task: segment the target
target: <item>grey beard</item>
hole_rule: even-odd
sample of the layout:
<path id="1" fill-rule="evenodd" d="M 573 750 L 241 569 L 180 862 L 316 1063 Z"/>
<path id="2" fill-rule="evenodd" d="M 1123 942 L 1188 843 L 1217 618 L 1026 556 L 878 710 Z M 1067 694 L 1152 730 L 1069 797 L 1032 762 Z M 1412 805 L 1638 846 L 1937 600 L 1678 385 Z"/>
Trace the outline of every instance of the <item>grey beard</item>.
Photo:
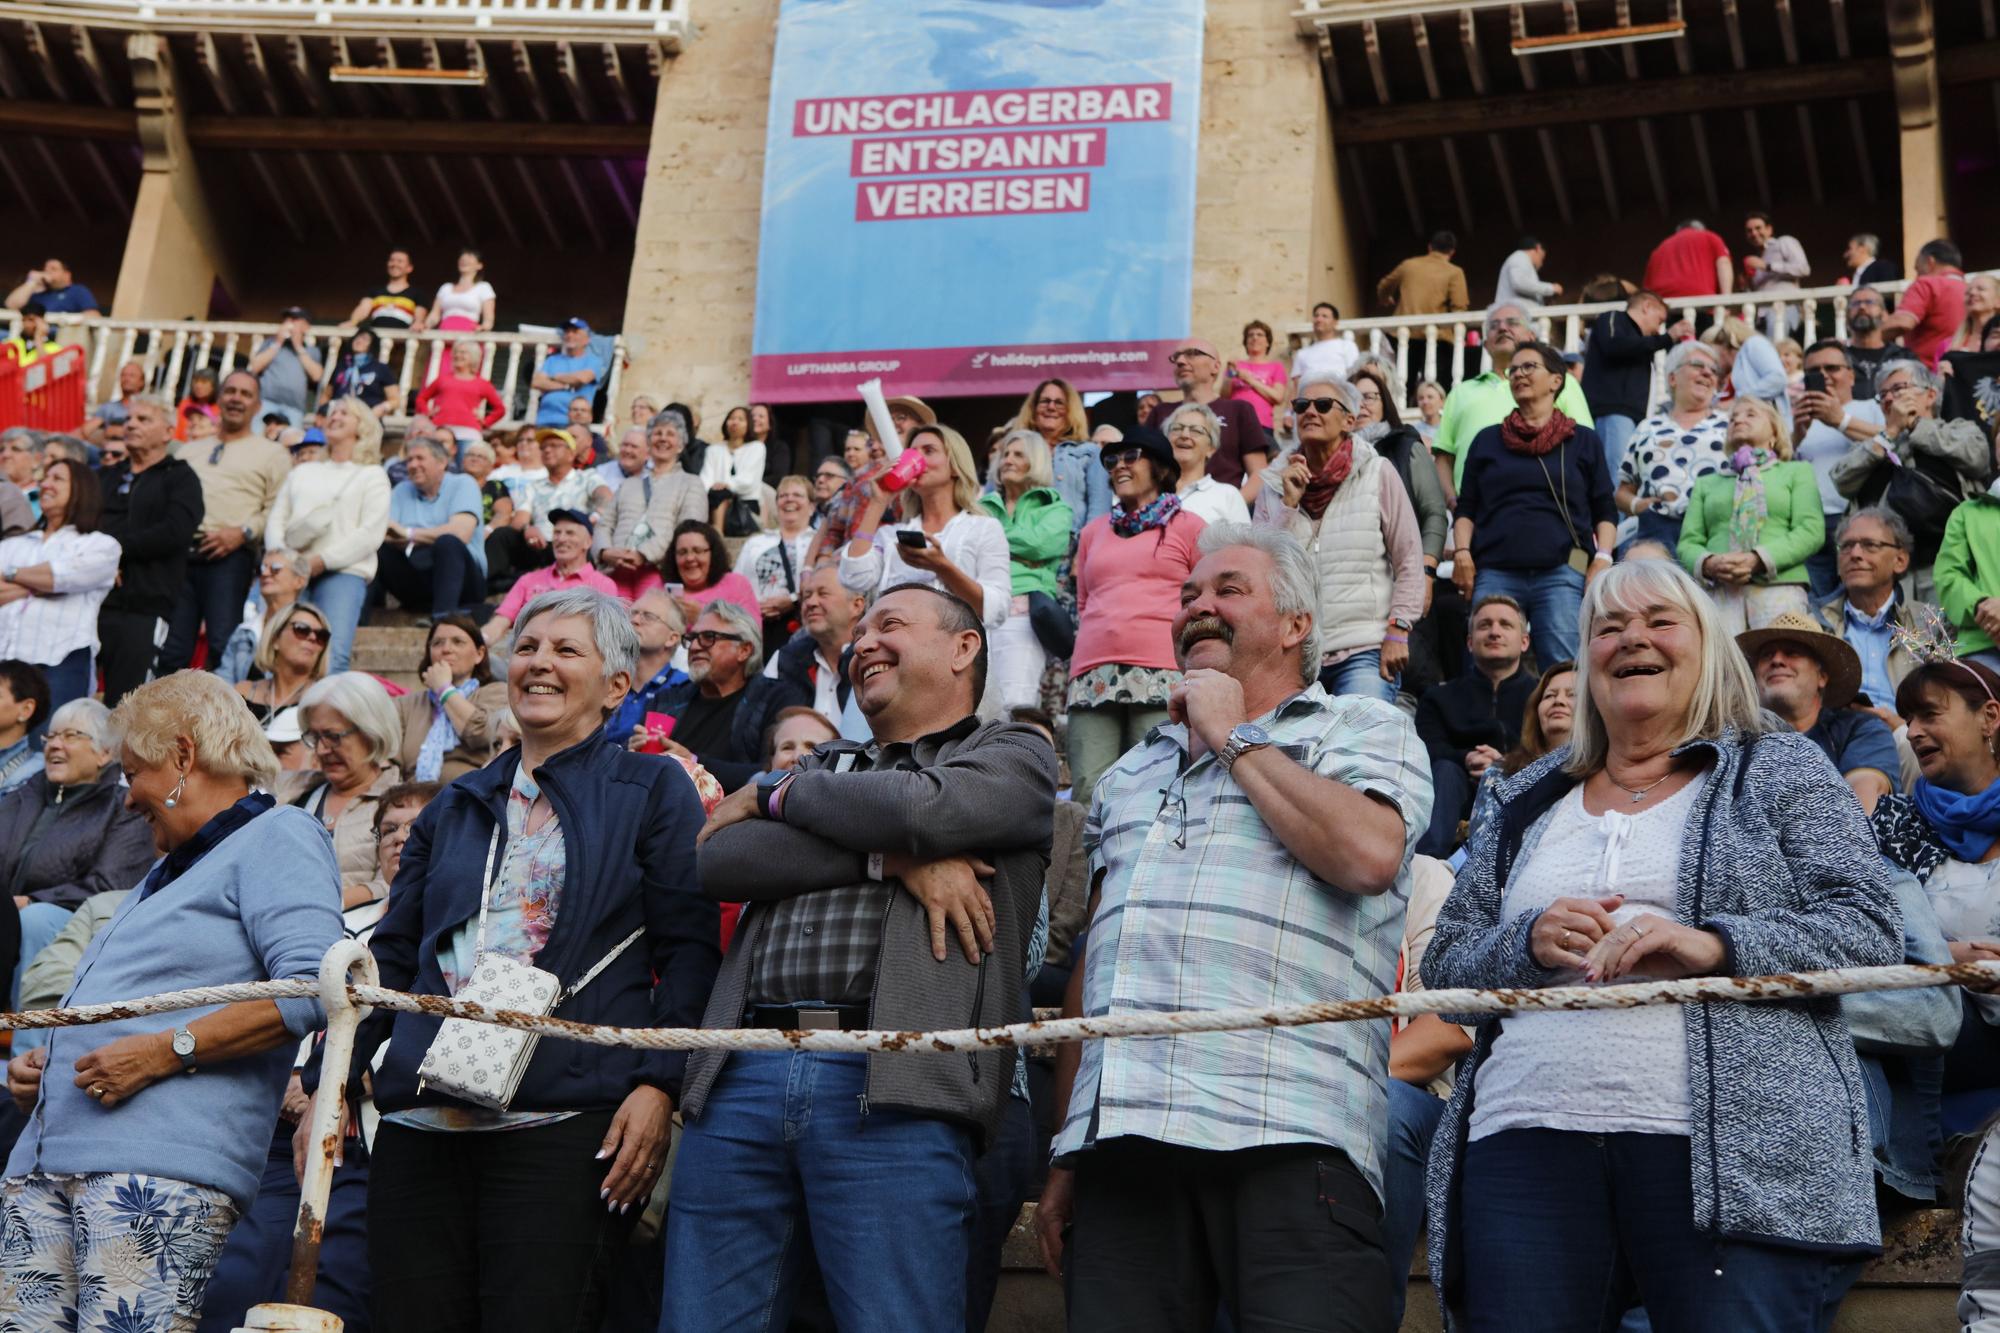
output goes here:
<path id="1" fill-rule="evenodd" d="M 1849 329 L 1854 332 L 1865 334 L 1873 332 L 1879 325 L 1880 321 L 1871 315 L 1851 315 L 1848 320 Z"/>

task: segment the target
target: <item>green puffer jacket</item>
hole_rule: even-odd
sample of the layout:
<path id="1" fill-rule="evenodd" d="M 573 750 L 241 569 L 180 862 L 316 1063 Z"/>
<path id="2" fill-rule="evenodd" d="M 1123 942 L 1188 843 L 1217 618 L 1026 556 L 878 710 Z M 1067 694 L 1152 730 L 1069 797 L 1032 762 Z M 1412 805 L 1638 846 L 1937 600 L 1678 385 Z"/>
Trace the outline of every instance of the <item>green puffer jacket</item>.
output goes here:
<path id="1" fill-rule="evenodd" d="M 1010 555 L 1012 593 L 1017 596 L 1038 592 L 1055 596 L 1057 565 L 1070 553 L 1072 509 L 1049 487 L 1034 487 L 1025 492 L 1016 502 L 1011 514 L 999 492 L 989 492 L 979 497 L 980 508 L 1000 522 L 1006 534 Z"/>

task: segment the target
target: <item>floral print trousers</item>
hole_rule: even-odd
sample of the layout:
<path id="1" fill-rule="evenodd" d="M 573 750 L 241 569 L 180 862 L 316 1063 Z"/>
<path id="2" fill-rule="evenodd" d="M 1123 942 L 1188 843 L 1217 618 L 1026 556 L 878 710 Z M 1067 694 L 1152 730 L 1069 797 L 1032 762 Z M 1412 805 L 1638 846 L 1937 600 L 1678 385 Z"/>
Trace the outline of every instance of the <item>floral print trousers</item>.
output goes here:
<path id="1" fill-rule="evenodd" d="M 222 1191 L 157 1176 L 115 1173 L 60 1175 L 35 1173 L 0 1181 L 0 1333 L 192 1333 L 200 1316 L 204 1291 L 239 1211 Z"/>

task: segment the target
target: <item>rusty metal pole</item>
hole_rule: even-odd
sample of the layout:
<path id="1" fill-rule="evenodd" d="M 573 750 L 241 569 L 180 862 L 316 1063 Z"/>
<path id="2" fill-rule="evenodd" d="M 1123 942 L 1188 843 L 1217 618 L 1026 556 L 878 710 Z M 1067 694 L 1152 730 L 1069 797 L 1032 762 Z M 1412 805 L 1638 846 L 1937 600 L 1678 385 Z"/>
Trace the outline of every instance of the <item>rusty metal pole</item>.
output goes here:
<path id="1" fill-rule="evenodd" d="M 250 1312 L 249 1328 L 314 1328 L 313 1323 L 270 1322 L 280 1312 L 326 1316 L 308 1309 L 314 1290 L 318 1257 L 340 1133 L 341 1115 L 357 1026 L 370 1010 L 349 1001 L 347 985 L 379 985 L 379 978 L 371 953 L 360 943 L 343 939 L 327 952 L 320 971 L 319 994 L 328 1018 L 318 1095 L 313 1099 L 309 1168 L 301 1183 L 301 1199 L 286 1290 L 286 1306 L 258 1306 Z"/>

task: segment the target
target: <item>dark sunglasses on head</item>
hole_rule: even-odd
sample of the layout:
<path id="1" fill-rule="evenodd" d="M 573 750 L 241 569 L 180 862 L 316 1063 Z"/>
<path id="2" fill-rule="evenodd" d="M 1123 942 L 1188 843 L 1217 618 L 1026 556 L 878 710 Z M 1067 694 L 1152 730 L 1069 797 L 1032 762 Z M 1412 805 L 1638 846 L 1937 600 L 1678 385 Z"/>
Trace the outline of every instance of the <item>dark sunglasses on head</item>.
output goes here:
<path id="1" fill-rule="evenodd" d="M 1122 464 L 1128 465 L 1136 463 L 1146 456 L 1145 450 L 1137 447 L 1129 447 L 1121 450 L 1104 450 L 1101 455 L 1102 464 L 1107 472 Z"/>
<path id="2" fill-rule="evenodd" d="M 1292 408 L 1295 415 L 1302 415 L 1310 409 L 1324 416 L 1338 407 L 1345 412 L 1345 404 L 1335 397 L 1318 397 L 1314 398 L 1299 398 L 1292 401 Z"/>
<path id="3" fill-rule="evenodd" d="M 704 630 L 688 634 L 685 639 L 689 644 L 710 650 L 718 641 L 747 642 L 741 635 L 711 630 Z"/>
<path id="4" fill-rule="evenodd" d="M 293 621 L 287 627 L 290 633 L 299 639 L 323 645 L 330 642 L 330 631 L 303 621 Z"/>

